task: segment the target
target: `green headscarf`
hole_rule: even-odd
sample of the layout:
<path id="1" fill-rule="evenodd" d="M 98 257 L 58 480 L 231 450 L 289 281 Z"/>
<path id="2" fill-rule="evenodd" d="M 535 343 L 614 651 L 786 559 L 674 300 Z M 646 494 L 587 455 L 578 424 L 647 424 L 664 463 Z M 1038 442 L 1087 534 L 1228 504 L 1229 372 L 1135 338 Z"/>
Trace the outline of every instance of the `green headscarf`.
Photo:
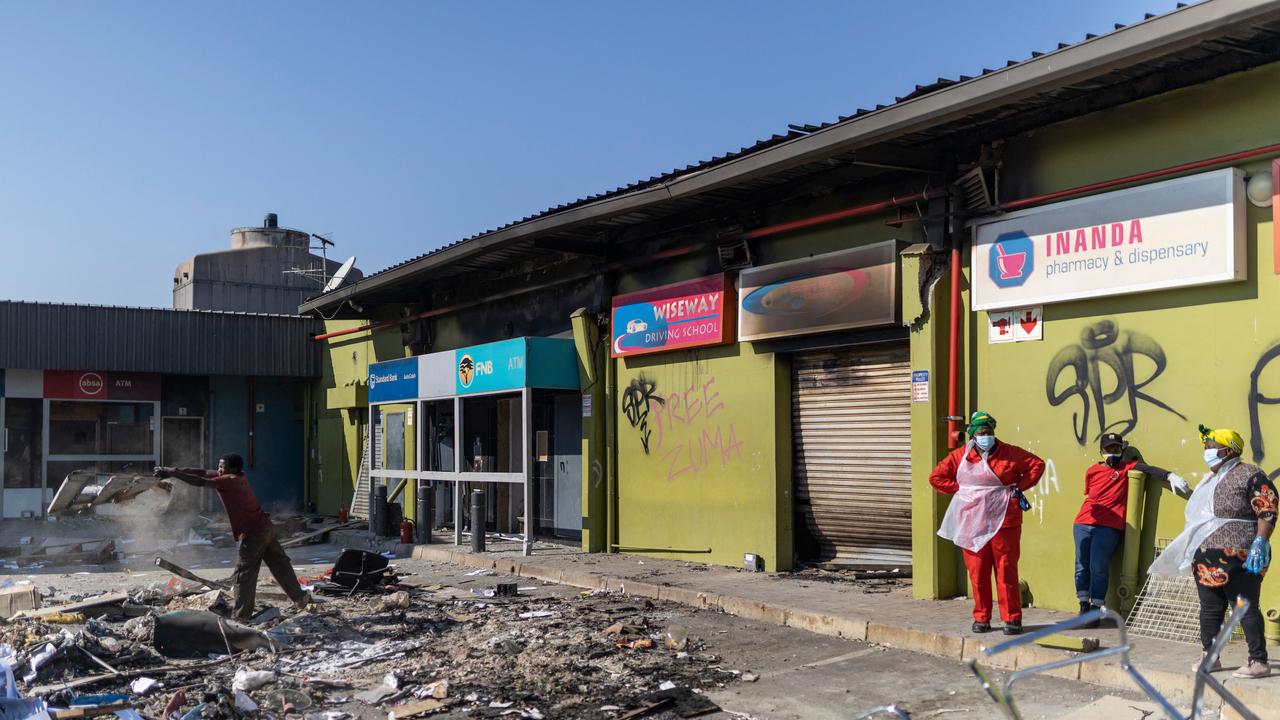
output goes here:
<path id="1" fill-rule="evenodd" d="M 971 416 L 966 432 L 969 436 L 973 436 L 977 431 L 985 427 L 989 427 L 993 432 L 997 425 L 995 418 L 985 411 L 975 411 Z"/>

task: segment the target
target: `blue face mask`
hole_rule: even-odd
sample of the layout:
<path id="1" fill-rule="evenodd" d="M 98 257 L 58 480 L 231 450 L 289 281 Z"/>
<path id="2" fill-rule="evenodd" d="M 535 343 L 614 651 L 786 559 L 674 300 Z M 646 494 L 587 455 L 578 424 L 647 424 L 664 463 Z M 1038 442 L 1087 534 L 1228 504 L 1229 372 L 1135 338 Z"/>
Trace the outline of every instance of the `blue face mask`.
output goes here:
<path id="1" fill-rule="evenodd" d="M 994 446 L 996 439 L 994 435 L 980 435 L 974 437 L 975 444 L 981 451 L 986 452 L 990 450 Z"/>
<path id="2" fill-rule="evenodd" d="M 1219 449 L 1204 449 L 1204 461 L 1211 469 L 1218 464 L 1221 460 L 1219 456 Z"/>

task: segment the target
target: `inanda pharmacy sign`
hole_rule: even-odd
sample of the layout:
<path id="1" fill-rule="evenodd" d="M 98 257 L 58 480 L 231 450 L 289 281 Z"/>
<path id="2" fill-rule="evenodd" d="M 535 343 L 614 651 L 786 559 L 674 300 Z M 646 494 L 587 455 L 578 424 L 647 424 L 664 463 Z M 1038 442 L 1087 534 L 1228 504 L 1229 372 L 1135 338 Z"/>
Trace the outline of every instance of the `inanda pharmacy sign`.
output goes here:
<path id="1" fill-rule="evenodd" d="M 1224 169 L 975 221 L 971 274 L 974 310 L 995 310 L 1138 292 L 1242 280 L 1246 277 L 1243 170 Z"/>

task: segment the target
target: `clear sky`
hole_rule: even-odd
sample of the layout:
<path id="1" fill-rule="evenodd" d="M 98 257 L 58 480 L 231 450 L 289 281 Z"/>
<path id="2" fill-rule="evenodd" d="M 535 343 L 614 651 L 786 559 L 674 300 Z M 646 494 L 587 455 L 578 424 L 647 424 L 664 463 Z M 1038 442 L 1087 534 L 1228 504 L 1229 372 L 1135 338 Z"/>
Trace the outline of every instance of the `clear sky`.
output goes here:
<path id="1" fill-rule="evenodd" d="M 192 254 L 228 247 L 230 228 L 259 224 L 265 212 L 276 212 L 285 226 L 334 235 L 338 259 L 354 253 L 366 274 L 558 204 L 739 148 L 797 123 L 823 121 L 909 93 L 914 86 L 1018 60 L 1175 6 L 1170 0 L 843 2 L 826 1 L 568 2 L 46 2 L 0 1 L 0 299 L 169 307 L 173 268 Z"/>

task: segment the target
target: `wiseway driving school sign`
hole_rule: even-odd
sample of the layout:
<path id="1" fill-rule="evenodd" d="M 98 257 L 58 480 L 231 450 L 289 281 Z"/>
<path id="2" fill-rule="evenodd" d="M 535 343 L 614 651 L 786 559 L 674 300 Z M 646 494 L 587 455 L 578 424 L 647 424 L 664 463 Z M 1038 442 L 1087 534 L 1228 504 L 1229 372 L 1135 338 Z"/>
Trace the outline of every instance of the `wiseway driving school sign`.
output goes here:
<path id="1" fill-rule="evenodd" d="M 1242 170 L 1228 168 L 974 221 L 971 275 L 974 310 L 997 310 L 1164 289 L 1236 281 L 1246 277 L 1244 175 Z"/>

